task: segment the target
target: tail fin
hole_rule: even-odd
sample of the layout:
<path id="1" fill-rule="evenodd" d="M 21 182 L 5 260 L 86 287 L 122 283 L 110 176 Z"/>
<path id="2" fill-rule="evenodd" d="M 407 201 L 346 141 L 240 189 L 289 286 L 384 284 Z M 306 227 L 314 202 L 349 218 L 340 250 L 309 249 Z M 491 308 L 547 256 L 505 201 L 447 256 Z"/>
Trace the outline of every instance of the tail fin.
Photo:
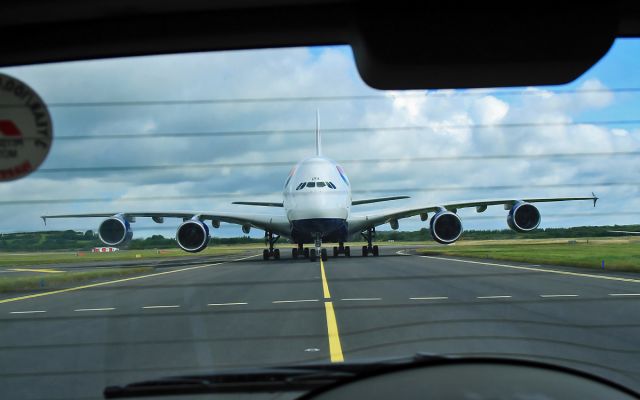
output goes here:
<path id="1" fill-rule="evenodd" d="M 316 109 L 316 156 L 322 156 L 321 145 L 321 140 L 319 126 L 319 111 L 320 110 Z"/>

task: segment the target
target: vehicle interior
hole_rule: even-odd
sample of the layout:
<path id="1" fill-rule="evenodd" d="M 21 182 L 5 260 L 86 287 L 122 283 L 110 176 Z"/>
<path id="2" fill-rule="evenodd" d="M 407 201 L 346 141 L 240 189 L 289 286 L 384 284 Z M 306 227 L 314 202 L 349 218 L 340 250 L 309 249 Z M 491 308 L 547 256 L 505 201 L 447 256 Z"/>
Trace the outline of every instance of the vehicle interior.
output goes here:
<path id="1" fill-rule="evenodd" d="M 376 2 L 337 0 L 228 0 L 214 1 L 192 0 L 175 1 L 127 0 L 97 1 L 63 0 L 54 2 L 41 0 L 4 2 L 0 16 L 0 36 L 3 40 L 0 68 L 75 61 L 200 52 L 337 45 L 350 45 L 360 78 L 371 88 L 392 91 L 521 87 L 565 84 L 577 79 L 608 53 L 616 38 L 640 38 L 640 2 L 619 0 L 572 4 L 553 1 L 525 2 Z M 199 398 L 214 394 L 233 398 L 247 394 L 276 398 L 332 399 L 363 398 L 506 399 L 536 398 L 565 399 L 615 399 L 640 398 L 635 389 L 591 373 L 548 363 L 501 357 L 453 357 L 419 354 L 411 357 L 373 362 L 333 363 L 320 362 L 260 369 L 251 367 L 215 375 L 184 374 L 178 377 L 105 385 L 105 398 L 144 397 Z M 333 181 L 301 181 L 292 191 L 308 192 L 336 190 Z M 0 365 L 13 363 L 7 358 Z M 534 224 L 523 220 L 520 225 Z"/>

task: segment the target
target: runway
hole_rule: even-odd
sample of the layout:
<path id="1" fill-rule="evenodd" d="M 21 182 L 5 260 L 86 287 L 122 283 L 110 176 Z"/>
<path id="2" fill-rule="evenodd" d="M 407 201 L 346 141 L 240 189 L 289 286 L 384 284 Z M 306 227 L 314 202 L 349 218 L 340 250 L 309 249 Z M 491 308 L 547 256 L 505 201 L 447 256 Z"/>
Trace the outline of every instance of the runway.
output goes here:
<path id="1" fill-rule="evenodd" d="M 359 359 L 408 355 L 418 352 L 467 355 L 499 355 L 530 358 L 590 371 L 640 391 L 640 277 L 628 274 L 502 262 L 489 262 L 411 255 L 397 248 L 381 248 L 381 257 L 330 258 L 325 263 L 289 259 L 287 250 L 281 260 L 264 262 L 257 251 L 246 256 L 207 258 L 206 262 L 167 266 L 147 275 L 124 278 L 45 293 L 26 294 L 0 298 L 0 384 L 4 399 L 77 399 L 100 398 L 104 386 L 169 375 L 197 373 L 226 368 L 288 364 L 312 361 L 351 361 Z"/>

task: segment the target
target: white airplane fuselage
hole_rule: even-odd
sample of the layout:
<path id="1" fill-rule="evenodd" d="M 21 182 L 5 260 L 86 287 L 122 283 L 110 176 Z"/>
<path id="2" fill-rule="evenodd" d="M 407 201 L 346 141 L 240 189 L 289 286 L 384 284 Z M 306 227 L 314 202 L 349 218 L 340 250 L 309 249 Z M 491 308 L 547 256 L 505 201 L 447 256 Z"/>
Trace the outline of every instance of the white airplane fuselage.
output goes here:
<path id="1" fill-rule="evenodd" d="M 352 199 L 350 183 L 343 169 L 333 160 L 320 156 L 315 156 L 299 162 L 291 171 L 283 189 L 283 206 L 291 227 L 291 238 L 298 243 L 309 243 L 316 239 L 318 234 L 323 241 L 338 242 L 346 242 L 348 235 L 348 227 L 347 222 L 351 207 Z"/>

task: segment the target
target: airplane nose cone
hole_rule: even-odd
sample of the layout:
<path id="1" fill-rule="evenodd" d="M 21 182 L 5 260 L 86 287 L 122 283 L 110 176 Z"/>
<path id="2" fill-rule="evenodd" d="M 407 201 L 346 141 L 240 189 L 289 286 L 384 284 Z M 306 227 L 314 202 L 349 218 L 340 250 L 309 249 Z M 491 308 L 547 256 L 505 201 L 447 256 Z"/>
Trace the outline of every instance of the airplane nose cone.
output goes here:
<path id="1" fill-rule="evenodd" d="M 324 218 L 333 219 L 347 219 L 348 211 L 345 196 L 340 196 L 336 193 L 305 193 L 296 196 L 295 200 L 288 211 L 289 220 Z"/>

